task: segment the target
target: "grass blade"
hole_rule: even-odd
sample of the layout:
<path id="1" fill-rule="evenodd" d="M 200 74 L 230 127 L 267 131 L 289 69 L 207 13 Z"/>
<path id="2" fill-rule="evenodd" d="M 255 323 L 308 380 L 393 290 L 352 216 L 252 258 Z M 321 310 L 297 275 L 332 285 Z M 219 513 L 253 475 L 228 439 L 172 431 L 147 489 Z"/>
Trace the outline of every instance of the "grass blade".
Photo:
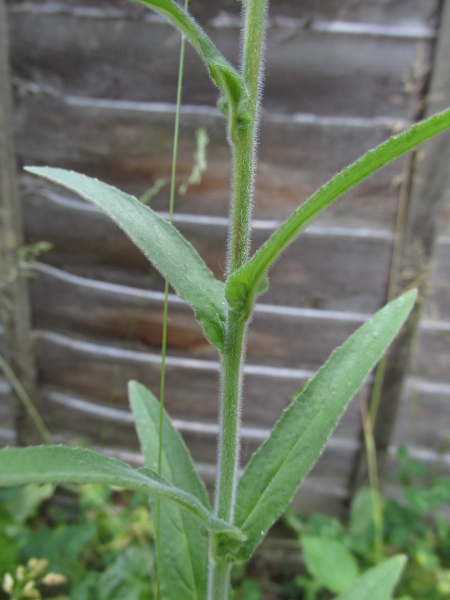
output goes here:
<path id="1" fill-rule="evenodd" d="M 339 173 L 323 186 L 291 215 L 274 233 L 245 265 L 231 275 L 226 285 L 225 294 L 230 307 L 247 318 L 250 316 L 255 298 L 260 292 L 258 288 L 265 275 L 280 255 L 294 240 L 305 227 L 328 206 L 349 190 L 357 185 L 376 171 L 425 141 L 450 127 L 450 108 L 414 125 L 406 131 L 389 139 L 366 154 Z"/>
<path id="2" fill-rule="evenodd" d="M 319 457 L 329 437 L 350 401 L 387 348 L 410 313 L 416 297 L 416 291 L 411 291 L 384 307 L 362 326 L 339 348 L 333 352 L 327 362 L 308 383 L 285 411 L 268 438 L 253 456 L 238 484 L 235 523 L 249 539 L 238 552 L 237 560 L 247 560 L 272 524 L 286 509 L 298 486 Z"/>
<path id="3" fill-rule="evenodd" d="M 77 193 L 100 208 L 111 217 L 168 281 L 181 298 L 192 306 L 208 340 L 219 349 L 223 348 L 223 329 L 226 316 L 226 305 L 222 282 L 216 280 L 199 255 L 187 240 L 173 226 L 151 209 L 132 196 L 124 193 L 109 185 L 81 174 L 61 169 L 46 167 L 29 167 L 26 171 L 45 178 Z"/>
<path id="4" fill-rule="evenodd" d="M 158 568 L 160 590 L 162 598 L 180 598 L 202 600 L 206 597 L 208 569 L 208 538 L 201 530 L 198 523 L 173 503 L 161 501 L 159 506 L 160 530 L 164 536 L 164 542 L 161 546 Z M 189 492 L 201 502 L 205 508 L 210 509 L 209 499 L 205 488 L 196 471 L 188 450 L 178 432 L 173 426 L 168 415 L 164 412 L 163 430 L 164 440 L 162 455 L 161 475 L 175 486 Z M 159 403 L 152 393 L 139 383 L 132 381 L 129 385 L 129 395 L 144 458 L 147 467 L 154 468 L 158 454 L 159 426 Z M 151 500 L 152 508 L 156 506 L 156 500 Z"/>
<path id="5" fill-rule="evenodd" d="M 171 590 L 173 581 L 170 570 L 167 565 L 167 553 L 163 551 L 161 529 L 161 522 L 164 521 L 164 531 L 168 533 L 168 539 L 177 539 L 177 532 L 184 529 L 179 526 L 182 516 L 177 510 L 172 519 L 167 517 L 171 507 L 161 509 L 161 503 L 158 498 L 151 506 L 154 514 L 155 534 L 155 547 L 158 577 L 157 590 L 157 600 L 159 600 L 161 592 L 164 596 L 167 590 L 168 598 L 180 595 L 181 589 Z M 158 439 L 157 462 L 157 474 L 162 475 L 163 448 L 164 438 L 166 363 L 169 299 L 169 284 L 166 278 L 164 289 L 163 324 L 162 329 L 161 352 L 160 387 L 159 400 L 159 425 L 155 439 Z M 172 161 L 169 206 L 169 223 L 173 223 L 178 152 L 180 117 L 183 81 L 185 49 L 185 36 L 181 36 L 175 120 L 174 127 Z M 177 552 L 174 562 L 178 562 L 182 571 L 185 564 L 186 553 L 182 548 L 181 557 Z M 173 531 L 173 522 L 178 522 L 178 527 Z M 143 438 L 138 426 L 138 433 L 141 440 Z M 188 7 L 188 0 L 185 0 L 185 11 Z M 190 583 L 195 577 L 191 578 L 186 578 Z M 168 532 L 168 528 L 172 528 L 172 532 Z M 132 392 L 130 387 L 130 396 Z M 177 545 L 174 550 L 178 549 Z"/>

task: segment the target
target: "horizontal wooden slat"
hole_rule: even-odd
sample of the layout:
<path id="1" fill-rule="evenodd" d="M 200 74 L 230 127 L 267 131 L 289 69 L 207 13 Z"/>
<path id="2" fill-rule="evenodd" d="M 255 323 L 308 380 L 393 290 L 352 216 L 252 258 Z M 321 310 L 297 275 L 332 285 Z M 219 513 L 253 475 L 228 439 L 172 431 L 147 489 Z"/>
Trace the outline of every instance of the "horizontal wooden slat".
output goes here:
<path id="1" fill-rule="evenodd" d="M 425 312 L 426 318 L 450 322 L 450 236 L 446 237 L 438 237 L 436 242 L 431 269 L 430 277 L 427 288 L 428 296 L 425 308 Z"/>
<path id="2" fill-rule="evenodd" d="M 155 391 L 159 389 L 160 355 L 98 344 L 50 332 L 39 331 L 37 335 L 37 361 L 42 384 L 118 407 L 127 405 L 126 383 L 133 378 Z M 169 356 L 166 360 L 166 401 L 169 412 L 177 418 L 214 422 L 217 417 L 218 403 L 218 362 Z M 243 417 L 244 425 L 261 428 L 271 428 L 289 402 L 292 394 L 301 387 L 312 373 L 306 370 L 270 367 L 258 365 L 247 365 L 245 369 L 245 383 Z M 354 404 L 339 425 L 339 436 L 351 437 L 356 435 L 359 419 L 359 408 Z"/>
<path id="3" fill-rule="evenodd" d="M 407 28 L 422 27 L 433 24 L 437 16 L 438 0 L 373 0 L 369 3 L 350 0 L 304 0 L 294 3 L 290 0 L 271 0 L 269 17 L 276 19 L 286 17 L 305 21 L 305 26 L 315 20 L 344 21 L 393 25 Z M 136 17 L 143 17 L 149 14 L 149 10 L 135 3 L 124 0 L 67 0 L 63 3 L 52 2 L 50 6 L 47 0 L 7 0 L 11 11 L 18 11 L 30 12 L 47 8 L 48 12 L 79 13 L 87 12 L 105 14 L 118 18 L 125 15 Z M 237 17 L 240 13 L 240 4 L 235 0 L 190 0 L 190 12 L 204 23 L 228 15 Z"/>
<path id="4" fill-rule="evenodd" d="M 418 335 L 417 344 L 412 366 L 414 375 L 422 379 L 426 379 L 430 381 L 450 384 L 450 373 L 449 369 L 450 361 L 450 322 L 441 322 L 425 321 L 421 327 Z"/>
<path id="5" fill-rule="evenodd" d="M 15 75 L 22 79 L 74 95 L 156 102 L 173 102 L 176 98 L 179 46 L 179 35 L 172 27 L 158 20 L 99 18 L 99 13 L 90 17 L 89 12 L 61 14 L 56 10 L 43 15 L 38 12 L 12 11 L 11 18 L 12 61 Z M 430 48 L 424 49 L 424 39 L 419 49 L 417 39 L 407 38 L 373 35 L 336 34 L 312 23 L 305 30 L 301 24 L 279 20 L 276 27 L 270 28 L 267 39 L 266 79 L 264 105 L 269 110 L 284 113 L 302 112 L 326 115 L 412 117 L 415 107 L 404 81 L 416 60 L 425 60 Z M 196 53 L 189 47 L 186 56 L 183 96 L 185 103 L 215 106 L 218 95 Z M 225 25 L 206 29 L 219 48 L 232 63 L 238 63 L 240 31 L 225 21 Z M 415 91 L 414 80 L 408 89 Z M 419 38 L 427 33 L 421 29 Z"/>
<path id="6" fill-rule="evenodd" d="M 437 217 L 437 233 L 442 236 L 448 240 L 450 237 L 450 190 L 448 186 L 444 191 L 444 195 L 441 199 L 441 203 Z"/>
<path id="7" fill-rule="evenodd" d="M 426 380 L 412 378 L 409 381 L 400 406 L 400 411 L 397 423 L 394 444 L 412 445 L 439 453 L 450 454 L 450 413 L 448 409 L 450 393 L 450 385 Z"/>
<path id="8" fill-rule="evenodd" d="M 88 336 L 92 339 L 101 339 L 103 343 L 123 343 L 129 348 L 153 350 L 161 347 L 162 333 L 163 293 L 148 291 L 77 277 L 54 268 L 42 265 L 30 282 L 35 326 L 41 329 L 49 329 L 67 334 Z M 306 309 L 300 309 L 267 305 L 257 305 L 249 331 L 247 356 L 250 363 L 297 368 L 316 369 L 324 362 L 333 349 L 342 343 L 370 315 Z M 190 307 L 170 295 L 167 341 L 169 352 L 175 355 L 216 358 L 216 352 L 206 341 Z"/>
<path id="9" fill-rule="evenodd" d="M 139 445 L 134 428 L 132 415 L 129 411 L 96 404 L 84 399 L 45 388 L 41 393 L 46 412 L 46 423 L 56 440 L 72 443 L 87 443 L 103 452 L 107 452 L 127 461 L 140 465 L 142 460 L 139 451 Z M 295 510 L 310 511 L 319 502 L 328 513 L 338 511 L 342 508 L 341 503 L 347 498 L 346 483 L 356 446 L 352 441 L 335 435 L 330 440 L 323 454 L 299 490 L 294 501 Z M 213 487 L 215 478 L 216 438 L 217 433 L 216 426 L 210 424 L 174 419 L 174 424 L 181 432 L 198 466 L 198 470 L 209 487 Z M 241 465 L 245 466 L 253 452 L 268 435 L 269 430 L 257 430 L 244 427 L 242 432 Z M 325 490 L 329 501 L 328 507 L 324 505 L 323 499 Z"/>
<path id="10" fill-rule="evenodd" d="M 17 106 L 17 144 L 22 164 L 45 164 L 73 169 L 93 176 L 140 196 L 159 177 L 169 177 L 171 168 L 174 106 L 69 98 L 57 98 L 39 94 L 25 97 Z M 337 172 L 371 148 L 380 143 L 392 132 L 393 121 L 389 120 L 319 118 L 305 115 L 294 119 L 267 114 L 262 121 L 256 193 L 255 218 L 285 218 L 319 187 Z M 208 170 L 201 185 L 190 188 L 185 196 L 177 197 L 177 212 L 227 216 L 228 211 L 230 174 L 230 153 L 225 134 L 225 122 L 216 109 L 185 107 L 182 111 L 178 161 L 180 178 L 186 177 L 191 171 L 195 149 L 195 130 L 205 127 L 211 140 L 208 149 Z M 347 195 L 348 199 L 339 203 L 327 213 L 341 224 L 370 223 L 372 227 L 392 228 L 395 217 L 397 191 L 391 184 L 401 171 L 402 162 L 398 161 L 384 169 Z M 167 188 L 151 201 L 154 209 L 165 210 L 167 205 Z"/>
<path id="11" fill-rule="evenodd" d="M 0 325 L 0 354 L 2 354 L 4 356 L 6 353 L 6 348 L 5 344 L 6 344 L 4 328 Z"/>
<path id="12" fill-rule="evenodd" d="M 271 271 L 271 286 L 261 300 L 266 303 L 372 313 L 383 304 L 390 260 L 392 241 L 387 233 L 369 234 L 365 229 L 356 236 L 345 230 L 341 236 L 338 231 L 318 228 L 305 233 L 288 249 Z M 53 264 L 85 275 L 143 288 L 162 289 L 162 282 L 144 257 L 105 215 L 80 202 L 49 202 L 40 196 L 33 194 L 25 197 L 25 222 L 26 236 L 29 243 L 45 240 L 54 244 L 54 248 L 46 255 L 46 259 Z M 218 278 L 223 278 L 226 259 L 226 229 L 221 221 L 209 220 L 194 220 L 178 215 L 175 222 L 178 228 L 197 249 Z M 267 228 L 263 225 L 254 229 L 252 239 L 255 248 L 262 244 L 271 232 L 271 225 Z"/>
<path id="13" fill-rule="evenodd" d="M 15 433 L 15 422 L 14 405 L 10 387 L 6 379 L 0 376 L 0 446 L 11 445 L 15 443 L 16 436 Z"/>
<path id="14" fill-rule="evenodd" d="M 64 394 L 44 390 L 42 395 L 44 399 L 47 412 L 46 422 L 50 429 L 65 435 L 69 434 L 74 438 L 78 435 L 81 439 L 95 445 L 102 444 L 139 452 L 139 443 L 134 428 L 134 421 L 131 413 L 122 409 L 111 410 L 104 406 L 100 407 L 87 401 Z M 182 434 L 196 462 L 204 464 L 214 465 L 216 457 L 217 428 L 200 422 L 184 421 L 178 419 L 173 421 Z M 313 471 L 316 476 L 322 476 L 326 473 L 332 483 L 342 482 L 349 473 L 348 455 L 355 451 L 355 443 L 348 440 L 335 437 L 329 444 L 328 449 Z M 257 430 L 250 428 L 243 428 L 242 435 L 241 460 L 243 465 L 247 463 L 252 454 L 267 437 L 270 430 Z"/>
<path id="15" fill-rule="evenodd" d="M 78 278 L 48 268 L 32 282 L 36 322 L 40 327 L 93 336 L 114 343 L 126 340 L 127 348 L 159 348 L 161 334 L 162 294 Z M 250 363 L 278 365 L 296 368 L 316 369 L 334 348 L 343 342 L 364 319 L 366 315 L 358 314 L 284 308 L 267 305 L 259 305 L 250 328 L 248 356 Z M 422 326 L 421 342 L 416 369 L 420 368 L 420 375 L 447 382 L 450 346 L 450 326 L 444 322 L 425 321 Z M 180 303 L 173 297 L 171 301 L 169 332 L 169 347 L 172 353 L 184 356 L 191 354 L 198 357 L 206 357 L 215 352 L 206 345 L 202 332 L 192 316 L 190 308 Z"/>

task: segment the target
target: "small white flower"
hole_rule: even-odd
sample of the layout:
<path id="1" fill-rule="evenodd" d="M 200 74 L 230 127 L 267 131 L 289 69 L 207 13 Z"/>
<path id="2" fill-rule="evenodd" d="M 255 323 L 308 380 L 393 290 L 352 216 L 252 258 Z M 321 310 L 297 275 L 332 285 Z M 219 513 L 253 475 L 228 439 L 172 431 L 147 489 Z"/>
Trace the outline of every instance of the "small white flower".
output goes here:
<path id="1" fill-rule="evenodd" d="M 63 584 L 67 582 L 67 577 L 61 574 L 55 573 L 49 573 L 43 578 L 42 582 L 43 584 L 48 586 L 59 585 Z"/>
<path id="2" fill-rule="evenodd" d="M 9 572 L 6 572 L 3 578 L 2 587 L 5 592 L 10 593 L 12 592 L 14 584 L 14 582 L 13 578 Z"/>

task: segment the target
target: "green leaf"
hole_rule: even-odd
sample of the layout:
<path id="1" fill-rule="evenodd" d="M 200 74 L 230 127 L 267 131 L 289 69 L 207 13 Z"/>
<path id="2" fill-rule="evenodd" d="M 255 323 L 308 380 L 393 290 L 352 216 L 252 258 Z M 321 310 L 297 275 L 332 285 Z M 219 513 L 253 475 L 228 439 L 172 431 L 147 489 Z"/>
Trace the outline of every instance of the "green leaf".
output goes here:
<path id="1" fill-rule="evenodd" d="M 104 571 L 99 578 L 98 587 L 98 600 L 152 600 L 154 597 L 151 583 L 149 576 L 153 566 L 147 553 L 142 548 L 136 545 L 132 545 L 116 558 L 116 560 Z"/>
<path id="2" fill-rule="evenodd" d="M 252 457 L 238 485 L 235 524 L 248 536 L 248 540 L 237 553 L 237 560 L 247 560 L 272 524 L 285 510 L 300 483 L 319 457 L 327 440 L 350 401 L 387 348 L 407 317 L 414 303 L 416 292 L 411 291 L 384 307 L 362 326 L 339 348 L 333 352 L 327 362 L 307 384 L 284 412 L 269 437 Z"/>
<path id="3" fill-rule="evenodd" d="M 208 562 L 208 539 L 201 530 L 198 523 L 173 503 L 161 502 L 159 506 L 160 528 L 164 535 L 164 541 L 160 545 L 158 572 L 159 582 L 162 598 L 205 599 L 207 594 Z M 209 499 L 204 485 L 197 473 L 188 450 L 178 431 L 173 426 L 168 415 L 164 412 L 163 430 L 162 475 L 172 484 L 192 494 L 208 509 L 210 509 Z M 139 383 L 133 381 L 129 383 L 130 403 L 134 414 L 142 451 L 146 466 L 156 469 L 158 455 L 159 431 L 159 403 L 152 393 Z M 152 508 L 155 515 L 156 501 L 152 501 Z"/>
<path id="4" fill-rule="evenodd" d="M 19 537 L 14 534 L 14 528 L 16 524 L 6 509 L 0 504 L 0 577 L 1 582 L 6 572 L 14 573 L 17 564 L 17 559 L 19 547 Z"/>
<path id="5" fill-rule="evenodd" d="M 230 124 L 239 126 L 248 124 L 247 104 L 248 94 L 243 78 L 239 74 L 223 56 L 203 30 L 191 16 L 173 0 L 137 0 L 142 4 L 149 6 L 154 10 L 164 16 L 183 33 L 199 54 L 206 64 L 211 78 L 227 99 L 227 107 L 229 111 Z"/>
<path id="6" fill-rule="evenodd" d="M 373 495 L 373 491 L 369 488 L 360 488 L 353 497 L 351 505 L 348 526 L 348 530 L 351 536 L 355 538 L 367 538 L 368 543 L 372 545 L 373 543 L 373 535 L 371 531 L 373 527 L 373 515 L 372 511 Z"/>
<path id="7" fill-rule="evenodd" d="M 44 485 L 29 485 L 17 488 L 11 498 L 3 500 L 3 505 L 16 522 L 22 524 L 28 519 L 36 514 L 41 504 L 48 499 L 54 494 L 54 486 L 49 483 Z"/>
<path id="8" fill-rule="evenodd" d="M 274 233 L 245 265 L 231 275 L 226 285 L 225 294 L 231 308 L 246 318 L 250 316 L 255 298 L 259 295 L 258 285 L 261 280 L 281 254 L 294 240 L 305 227 L 330 204 L 376 171 L 433 136 L 450 127 L 450 108 L 422 122 L 416 124 L 406 131 L 389 139 L 366 154 L 339 173 L 323 186 L 291 215 Z"/>
<path id="9" fill-rule="evenodd" d="M 306 566 L 310 575 L 322 586 L 333 592 L 338 593 L 344 591 L 359 575 L 359 570 L 357 562 L 353 555 L 349 552 L 342 542 L 329 538 L 303 535 L 301 538 L 301 543 Z"/>
<path id="10" fill-rule="evenodd" d="M 406 562 L 406 557 L 400 555 L 388 559 L 367 571 L 351 584 L 349 588 L 339 595 L 335 600 L 390 600 L 395 587 L 400 577 Z"/>
<path id="11" fill-rule="evenodd" d="M 144 205 L 137 199 L 93 178 L 67 170 L 47 167 L 29 167 L 27 171 L 61 185 L 77 193 L 100 208 L 111 217 L 168 281 L 181 298 L 193 307 L 197 318 L 201 324 L 209 341 L 219 349 L 223 348 L 223 329 L 226 316 L 226 305 L 222 281 L 217 281 L 196 251 L 174 227 L 150 208 Z"/>
<path id="12" fill-rule="evenodd" d="M 237 528 L 218 519 L 196 498 L 190 494 L 175 487 L 148 468 L 135 470 L 129 465 L 116 459 L 102 455 L 91 450 L 61 446 L 37 446 L 25 448 L 7 448 L 0 450 L 0 486 L 13 486 L 34 483 L 66 483 L 111 485 L 146 492 L 150 495 L 157 496 L 173 501 L 199 520 L 213 533 L 221 534 L 234 540 L 246 539 Z"/>

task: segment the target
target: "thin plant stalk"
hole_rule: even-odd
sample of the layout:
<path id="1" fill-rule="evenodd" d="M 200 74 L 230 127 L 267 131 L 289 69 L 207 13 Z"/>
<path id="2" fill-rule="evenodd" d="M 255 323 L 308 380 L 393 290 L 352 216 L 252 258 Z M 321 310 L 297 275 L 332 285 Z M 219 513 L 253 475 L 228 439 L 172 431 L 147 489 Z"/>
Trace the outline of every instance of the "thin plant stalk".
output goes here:
<path id="1" fill-rule="evenodd" d="M 267 4 L 267 0 L 247 0 L 245 7 L 245 26 L 244 31 L 242 72 L 249 96 L 248 105 L 249 123 L 230 132 L 230 141 L 233 151 L 233 189 L 231 205 L 231 226 L 228 261 L 228 276 L 243 265 L 248 258 L 251 223 L 251 214 L 256 156 L 255 152 L 259 120 L 259 110 L 262 72 L 262 60 Z M 215 515 L 232 524 L 234 517 L 239 449 L 240 406 L 243 381 L 243 367 L 245 356 L 246 321 L 238 314 L 231 310 L 229 314 L 225 335 L 225 341 L 221 364 L 222 376 L 218 470 L 215 501 Z M 224 560 L 211 560 L 209 588 L 209 600 L 224 600 L 228 598 L 230 581 L 230 565 Z"/>
<path id="2" fill-rule="evenodd" d="M 2 356 L 0 356 L 0 368 L 3 372 L 7 380 L 22 403 L 31 419 L 38 430 L 43 440 L 46 444 L 50 444 L 54 443 L 53 437 L 46 426 L 29 395 L 17 377 L 12 369 Z"/>
<path id="3" fill-rule="evenodd" d="M 165 278 L 164 295 L 162 336 L 161 357 L 160 390 L 159 429 L 158 448 L 157 471 L 160 476 L 162 473 L 163 437 L 163 424 L 164 420 L 166 364 L 168 317 L 169 282 Z M 172 223 L 174 210 L 175 198 L 178 151 L 179 131 L 184 68 L 185 46 L 185 36 L 183 35 L 181 39 L 177 93 L 175 123 L 174 127 L 173 146 L 172 164 L 170 190 L 169 205 L 169 222 Z M 157 560 L 156 565 L 160 564 L 161 537 L 160 516 L 160 499 L 158 498 L 156 503 L 155 526 L 155 546 Z M 159 583 L 159 577 L 157 577 L 156 592 L 156 598 L 160 598 Z M 185 10 L 188 8 L 189 0 L 185 0 Z"/>
<path id="4" fill-rule="evenodd" d="M 414 160 L 410 157 L 404 172 L 400 190 L 395 231 L 394 243 L 386 302 L 390 302 L 397 295 L 407 290 L 397 290 L 400 270 L 400 262 L 402 249 L 406 226 L 408 202 L 409 196 L 409 186 Z M 387 365 L 387 354 L 385 354 L 378 364 L 375 373 L 375 378 L 370 400 L 369 410 L 370 422 L 374 425 L 376 421 L 380 403 Z"/>
<path id="5" fill-rule="evenodd" d="M 364 440 L 367 457 L 370 492 L 371 492 L 372 514 L 374 529 L 374 553 L 376 563 L 382 562 L 385 553 L 383 533 L 384 516 L 383 503 L 381 496 L 378 473 L 375 441 L 373 431 L 373 423 L 371 414 L 368 405 L 367 399 L 361 392 L 360 399 L 361 412 Z"/>

